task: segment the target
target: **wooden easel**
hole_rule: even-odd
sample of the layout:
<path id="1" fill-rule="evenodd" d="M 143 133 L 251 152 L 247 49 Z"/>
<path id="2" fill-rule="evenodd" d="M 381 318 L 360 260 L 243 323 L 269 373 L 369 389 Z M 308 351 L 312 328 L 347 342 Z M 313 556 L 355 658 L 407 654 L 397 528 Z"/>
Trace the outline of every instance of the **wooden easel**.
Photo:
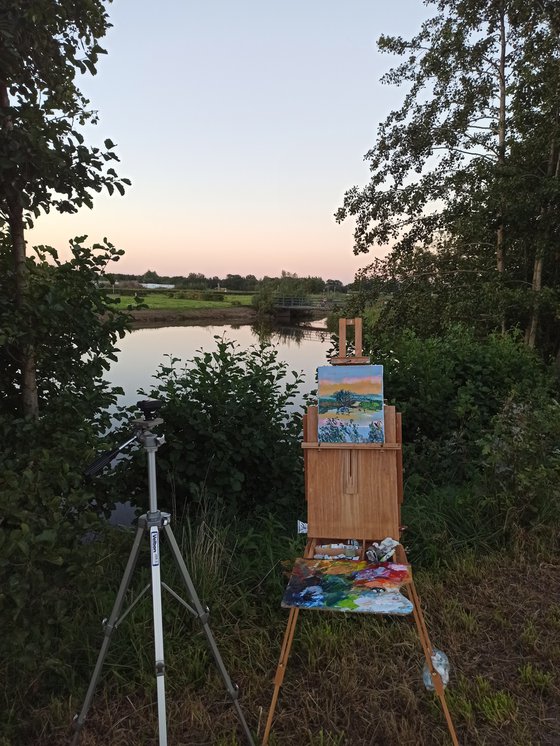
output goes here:
<path id="1" fill-rule="evenodd" d="M 401 414 L 392 406 L 384 406 L 385 443 L 318 443 L 318 406 L 310 406 L 304 416 L 304 454 L 305 488 L 308 511 L 308 540 L 304 554 L 304 558 L 312 558 L 317 545 L 344 541 L 350 538 L 361 540 L 361 559 L 365 557 L 365 549 L 373 542 L 389 537 L 399 539 L 401 530 L 401 507 L 403 496 Z M 433 651 L 412 576 L 404 588 L 413 606 L 413 614 L 422 648 L 435 690 L 443 709 L 452 743 L 458 746 L 456 732 L 447 706 L 442 679 L 432 664 Z M 369 364 L 369 358 L 362 356 L 362 319 L 341 319 L 339 326 L 339 357 L 330 358 L 333 365 Z M 261 746 L 267 746 L 281 685 L 285 675 L 300 609 L 291 607 L 274 682 L 274 690 Z M 355 327 L 354 355 L 346 356 L 346 331 L 350 323 Z M 404 548 L 399 544 L 395 558 L 397 562 L 408 564 Z"/>

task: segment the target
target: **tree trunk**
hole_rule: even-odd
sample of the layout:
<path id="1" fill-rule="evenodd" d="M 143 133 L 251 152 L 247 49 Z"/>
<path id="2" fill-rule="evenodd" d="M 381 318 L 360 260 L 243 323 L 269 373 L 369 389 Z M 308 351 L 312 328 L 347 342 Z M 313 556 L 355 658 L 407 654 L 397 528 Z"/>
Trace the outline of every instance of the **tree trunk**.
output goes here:
<path id="1" fill-rule="evenodd" d="M 532 285 L 533 300 L 530 320 L 525 333 L 525 343 L 531 348 L 535 349 L 539 325 L 539 295 L 542 289 L 542 279 L 544 259 L 543 245 L 540 241 L 536 251 L 533 268 Z M 560 155 L 554 133 L 551 142 L 547 172 L 547 176 L 558 180 L 560 176 Z M 552 7 L 548 8 L 542 1 L 538 4 L 545 17 L 549 21 L 552 31 L 560 41 L 560 17 L 552 13 Z M 557 130 L 560 113 L 557 109 L 553 126 L 553 132 Z M 560 346 L 556 355 L 556 365 L 560 371 Z M 545 214 L 547 208 L 542 208 L 541 214 Z M 558 97 L 559 89 L 555 92 Z"/>
<path id="2" fill-rule="evenodd" d="M 17 204 L 9 204 L 9 217 L 10 235 L 12 246 L 12 253 L 15 275 L 15 286 L 16 308 L 20 311 L 24 309 L 28 293 L 28 280 L 26 264 L 26 247 L 24 235 L 23 210 L 21 206 Z M 39 412 L 36 376 L 36 359 L 34 346 L 27 344 L 22 344 L 16 352 L 20 363 L 21 375 L 21 403 L 23 416 L 37 417 Z"/>
<path id="3" fill-rule="evenodd" d="M 499 83 L 498 141 L 498 178 L 502 178 L 502 171 L 506 161 L 506 52 L 506 37 L 505 10 L 502 2 L 500 10 L 500 40 Z M 505 272 L 505 242 L 504 209 L 502 200 L 499 211 L 496 241 L 496 265 L 498 273 L 503 277 Z M 505 335 L 506 327 L 505 312 L 502 316 L 501 326 L 502 332 Z"/>
<path id="4" fill-rule="evenodd" d="M 539 296 L 542 286 L 543 254 L 542 246 L 539 242 L 534 263 L 532 283 L 533 302 L 530 322 L 525 335 L 525 342 L 527 346 L 533 349 L 535 348 L 538 329 L 539 315 Z"/>
<path id="5" fill-rule="evenodd" d="M 7 209 L 15 282 L 15 297 L 17 311 L 24 312 L 28 293 L 28 276 L 26 264 L 26 244 L 24 234 L 23 210 L 20 197 L 16 188 L 12 194 L 2 195 Z M 16 356 L 19 361 L 21 376 L 21 411 L 24 416 L 37 417 L 39 412 L 36 373 L 36 359 L 35 350 L 33 345 L 22 343 L 16 351 Z M 7 86 L 4 81 L 0 81 L 0 107 L 5 108 L 9 107 L 9 99 Z M 9 118 L 4 129 L 11 130 L 12 124 Z"/>
<path id="6" fill-rule="evenodd" d="M 530 348 L 535 349 L 539 324 L 539 296 L 542 289 L 542 279 L 544 259 L 544 248 L 543 241 L 539 241 L 537 244 L 533 268 L 532 285 L 532 304 L 531 317 L 525 333 L 525 342 Z M 553 135 L 550 147 L 548 164 L 547 169 L 547 176 L 549 179 L 553 178 L 557 180 L 560 176 L 560 153 L 558 153 L 557 145 L 554 133 Z M 555 131 L 558 125 L 559 113 L 557 110 L 553 123 L 553 130 Z M 543 217 L 551 207 L 544 207 L 540 210 Z"/>

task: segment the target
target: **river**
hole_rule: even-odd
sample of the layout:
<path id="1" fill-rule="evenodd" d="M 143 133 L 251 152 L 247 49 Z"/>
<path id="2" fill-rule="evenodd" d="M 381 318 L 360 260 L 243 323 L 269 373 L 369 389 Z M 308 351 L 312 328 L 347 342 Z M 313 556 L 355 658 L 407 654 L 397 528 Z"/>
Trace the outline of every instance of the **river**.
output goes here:
<path id="1" fill-rule="evenodd" d="M 168 361 L 167 354 L 187 362 L 200 350 L 211 352 L 216 348 L 216 336 L 236 342 L 244 349 L 259 343 L 259 332 L 250 325 L 191 325 L 187 326 L 167 326 L 136 329 L 127 334 L 118 344 L 117 361 L 113 363 L 106 377 L 114 385 L 122 388 L 125 394 L 119 397 L 118 405 L 133 405 L 140 397 L 138 393 L 139 388 L 148 392 L 155 382 L 154 375 L 160 364 Z M 277 349 L 279 359 L 287 363 L 290 369 L 303 373 L 304 381 L 300 390 L 301 397 L 297 404 L 301 404 L 304 395 L 316 389 L 316 367 L 326 364 L 331 345 L 331 336 L 326 330 L 325 319 L 303 327 L 284 327 L 272 330 L 266 337 Z M 117 504 L 109 519 L 113 525 L 130 525 L 136 514 L 129 501 Z"/>
<path id="2" fill-rule="evenodd" d="M 117 361 L 112 364 L 106 376 L 112 384 L 123 388 L 124 396 L 119 397 L 119 405 L 129 405 L 138 401 L 138 389 L 149 391 L 155 382 L 154 375 L 160 364 L 168 361 L 167 354 L 187 362 L 199 351 L 212 352 L 216 346 L 216 336 L 237 342 L 243 350 L 259 342 L 259 334 L 254 326 L 248 325 L 198 325 L 166 326 L 133 330 L 118 343 Z M 326 331 L 325 320 L 319 320 L 304 326 L 281 327 L 273 330 L 266 336 L 278 351 L 278 358 L 287 363 L 290 369 L 304 373 L 305 381 L 301 388 L 302 396 L 316 389 L 316 367 L 326 364 L 331 345 L 331 335 Z"/>

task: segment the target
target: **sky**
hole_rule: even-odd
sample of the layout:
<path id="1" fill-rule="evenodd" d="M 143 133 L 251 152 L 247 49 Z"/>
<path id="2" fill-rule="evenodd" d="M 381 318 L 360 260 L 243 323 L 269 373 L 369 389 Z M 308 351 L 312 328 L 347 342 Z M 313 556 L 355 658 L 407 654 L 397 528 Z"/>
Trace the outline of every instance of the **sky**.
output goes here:
<path id="1" fill-rule="evenodd" d="M 49 244 L 66 257 L 69 238 L 87 233 L 90 243 L 106 238 L 126 253 L 114 270 L 139 275 L 150 269 L 161 275 L 188 275 L 191 271 L 224 278 L 228 273 L 278 276 L 283 271 L 351 282 L 357 270 L 373 261 L 374 254 L 353 255 L 353 222 L 335 223 L 334 214 L 348 188 L 368 183 L 368 168 L 363 156 L 374 144 L 378 124 L 401 103 L 404 91 L 379 83 L 379 79 L 398 59 L 378 53 L 375 40 L 382 34 L 412 36 L 429 13 L 421 0 L 216 0 L 117 0 L 108 6 L 113 27 L 102 43 L 109 53 L 100 62 L 97 75 L 80 77 L 79 87 L 99 113 L 99 124 L 87 132 L 87 144 L 95 145 L 110 137 L 117 145 L 119 175 L 133 181 L 125 196 L 95 195 L 93 211 L 86 208 L 71 216 L 52 213 L 39 218 L 28 238 L 30 245 Z"/>

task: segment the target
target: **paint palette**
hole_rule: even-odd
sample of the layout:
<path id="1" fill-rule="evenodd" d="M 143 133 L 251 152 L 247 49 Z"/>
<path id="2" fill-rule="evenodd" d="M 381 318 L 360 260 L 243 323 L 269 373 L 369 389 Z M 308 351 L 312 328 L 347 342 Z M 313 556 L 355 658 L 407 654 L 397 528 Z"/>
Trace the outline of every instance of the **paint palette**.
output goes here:
<path id="1" fill-rule="evenodd" d="M 414 610 L 410 600 L 400 593 L 401 586 L 411 581 L 410 565 L 387 562 L 383 563 L 368 563 L 364 561 L 340 560 L 322 560 L 297 558 L 282 601 L 282 608 L 304 608 L 359 613 L 408 615 Z"/>

